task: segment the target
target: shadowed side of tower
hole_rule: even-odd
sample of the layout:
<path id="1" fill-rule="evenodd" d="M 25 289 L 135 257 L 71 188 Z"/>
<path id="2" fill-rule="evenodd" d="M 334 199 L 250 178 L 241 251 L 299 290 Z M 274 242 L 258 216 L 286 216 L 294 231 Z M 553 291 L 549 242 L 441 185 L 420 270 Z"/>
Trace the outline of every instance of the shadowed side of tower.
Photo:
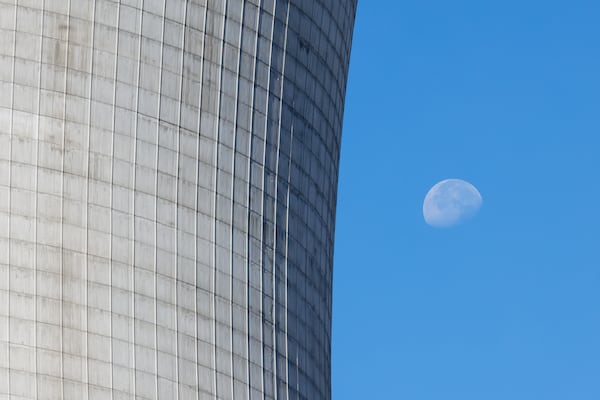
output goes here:
<path id="1" fill-rule="evenodd" d="M 331 288 L 337 179 L 344 99 L 356 0 L 0 0 L 0 399 L 330 399 Z"/>

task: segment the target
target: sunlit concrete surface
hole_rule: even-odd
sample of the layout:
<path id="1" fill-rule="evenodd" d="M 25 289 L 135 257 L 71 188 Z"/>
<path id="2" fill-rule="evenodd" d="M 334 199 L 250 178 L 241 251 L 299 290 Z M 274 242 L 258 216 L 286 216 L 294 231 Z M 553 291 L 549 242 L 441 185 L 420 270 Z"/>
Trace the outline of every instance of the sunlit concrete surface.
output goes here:
<path id="1" fill-rule="evenodd" d="M 0 399 L 330 399 L 331 285 L 337 178 L 344 98 L 356 0 L 0 0 Z"/>

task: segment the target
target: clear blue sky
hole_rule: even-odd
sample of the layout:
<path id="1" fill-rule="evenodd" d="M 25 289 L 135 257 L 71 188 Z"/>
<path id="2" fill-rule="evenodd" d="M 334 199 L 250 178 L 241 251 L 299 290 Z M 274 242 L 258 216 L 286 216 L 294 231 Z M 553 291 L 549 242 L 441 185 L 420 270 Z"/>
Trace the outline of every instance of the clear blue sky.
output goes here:
<path id="1" fill-rule="evenodd" d="M 338 199 L 335 260 L 333 322 L 333 400 L 361 399 L 452 400 L 600 400 L 600 1 L 529 1 L 363 0 L 359 2 L 347 96 Z M 484 199 L 479 215 L 459 227 L 434 229 L 424 223 L 420 206 L 430 186 L 445 178 L 462 178 L 477 186 Z"/>

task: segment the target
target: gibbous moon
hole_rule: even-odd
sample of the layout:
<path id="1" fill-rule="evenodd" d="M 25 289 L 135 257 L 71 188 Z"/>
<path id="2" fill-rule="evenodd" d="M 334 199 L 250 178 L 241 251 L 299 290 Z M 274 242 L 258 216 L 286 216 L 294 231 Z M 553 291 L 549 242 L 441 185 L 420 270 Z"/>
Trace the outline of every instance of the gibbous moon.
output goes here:
<path id="1" fill-rule="evenodd" d="M 463 180 L 457 179 L 446 179 L 434 185 L 428 192 L 425 197 L 423 205 L 423 215 L 427 224 L 434 227 L 448 227 L 456 225 L 474 216 L 479 210 L 482 204 L 482 198 L 478 190 L 471 184 Z"/>

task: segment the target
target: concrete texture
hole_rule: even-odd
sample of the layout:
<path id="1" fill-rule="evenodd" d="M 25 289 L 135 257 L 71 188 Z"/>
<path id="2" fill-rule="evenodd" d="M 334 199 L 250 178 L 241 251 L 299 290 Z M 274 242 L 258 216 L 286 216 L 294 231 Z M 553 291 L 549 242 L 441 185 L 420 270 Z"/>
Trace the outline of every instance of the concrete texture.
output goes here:
<path id="1" fill-rule="evenodd" d="M 0 0 L 0 399 L 330 399 L 331 284 L 337 177 L 344 97 L 356 0 Z"/>

